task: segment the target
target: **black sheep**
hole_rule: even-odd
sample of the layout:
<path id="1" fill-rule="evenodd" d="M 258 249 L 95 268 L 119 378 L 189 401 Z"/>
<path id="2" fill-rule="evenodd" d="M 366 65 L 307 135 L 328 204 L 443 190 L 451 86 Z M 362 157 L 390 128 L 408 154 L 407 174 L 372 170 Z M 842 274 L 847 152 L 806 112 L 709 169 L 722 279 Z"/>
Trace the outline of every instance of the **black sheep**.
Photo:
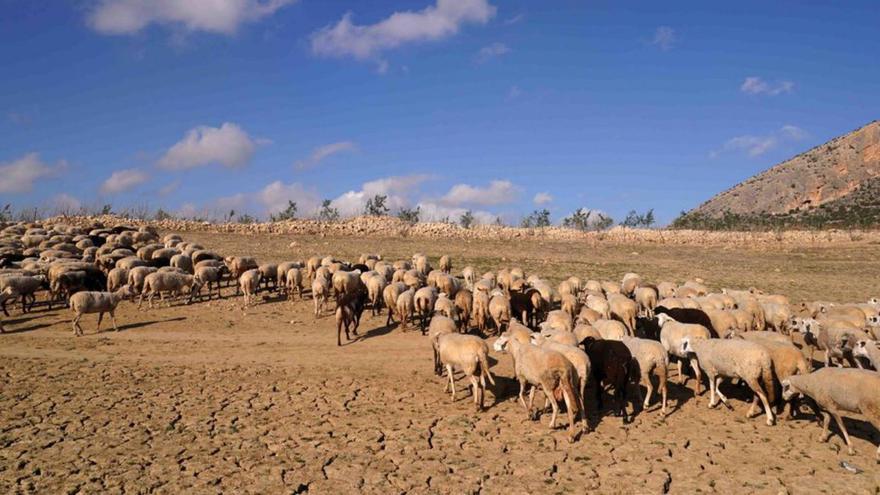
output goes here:
<path id="1" fill-rule="evenodd" d="M 624 423 L 628 421 L 626 406 L 628 399 L 627 387 L 635 373 L 632 354 L 622 342 L 614 340 L 596 340 L 592 338 L 587 338 L 582 343 L 585 351 L 590 359 L 592 379 L 596 388 L 596 395 L 597 407 L 600 411 L 602 407 L 602 396 L 605 385 L 614 388 L 614 396 L 618 403 L 617 415 L 623 417 Z"/>

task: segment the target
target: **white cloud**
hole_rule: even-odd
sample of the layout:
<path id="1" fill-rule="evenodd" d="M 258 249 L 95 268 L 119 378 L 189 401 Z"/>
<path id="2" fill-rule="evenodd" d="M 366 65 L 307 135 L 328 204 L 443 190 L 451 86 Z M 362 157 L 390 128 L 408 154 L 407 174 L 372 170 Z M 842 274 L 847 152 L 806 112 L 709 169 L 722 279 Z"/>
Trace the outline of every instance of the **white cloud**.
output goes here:
<path id="1" fill-rule="evenodd" d="M 455 185 L 440 199 L 440 203 L 449 206 L 473 205 L 486 206 L 496 205 L 508 203 L 515 201 L 519 195 L 520 190 L 508 180 L 495 180 L 490 183 L 488 187 L 482 188 L 466 184 L 459 184 Z"/>
<path id="2" fill-rule="evenodd" d="M 276 213 L 287 208 L 289 201 L 294 201 L 297 205 L 299 215 L 309 214 L 316 211 L 321 202 L 320 196 L 315 191 L 306 189 L 301 183 L 284 184 L 280 181 L 275 181 L 263 188 L 257 195 L 257 201 L 265 207 L 267 213 Z"/>
<path id="3" fill-rule="evenodd" d="M 54 166 L 47 164 L 41 160 L 38 153 L 29 153 L 11 162 L 0 162 L 0 193 L 26 193 L 31 191 L 35 182 L 42 179 L 54 177 L 66 169 L 67 164 L 64 160 L 57 162 Z"/>
<path id="4" fill-rule="evenodd" d="M 181 184 L 181 180 L 176 180 L 169 183 L 162 187 L 158 190 L 158 194 L 163 197 L 168 196 L 173 193 L 178 189 Z"/>
<path id="5" fill-rule="evenodd" d="M 677 42 L 678 38 L 675 30 L 668 26 L 660 26 L 656 28 L 654 36 L 650 44 L 657 46 L 663 51 L 667 51 L 673 48 Z"/>
<path id="6" fill-rule="evenodd" d="M 325 159 L 337 153 L 352 151 L 357 148 L 356 143 L 349 141 L 342 141 L 325 145 L 314 149 L 308 158 L 296 162 L 294 166 L 296 170 L 304 170 L 312 168 L 316 166 Z"/>
<path id="7" fill-rule="evenodd" d="M 417 205 L 420 209 L 420 221 L 427 222 L 431 222 L 442 221 L 448 219 L 453 222 L 458 223 L 462 215 L 469 210 L 462 207 L 453 207 L 447 206 L 430 201 L 422 201 Z M 487 211 L 481 210 L 470 210 L 477 224 L 490 224 L 495 222 L 497 215 Z"/>
<path id="8" fill-rule="evenodd" d="M 533 203 L 538 206 L 546 204 L 551 203 L 554 199 L 552 195 L 546 192 L 540 192 L 535 195 L 533 199 Z"/>
<path id="9" fill-rule="evenodd" d="M 784 125 L 780 131 L 782 135 L 792 140 L 798 141 L 807 138 L 808 134 L 805 130 L 793 125 Z"/>
<path id="10" fill-rule="evenodd" d="M 225 196 L 217 198 L 211 202 L 211 206 L 216 209 L 219 209 L 225 212 L 227 210 L 235 210 L 240 211 L 245 209 L 248 203 L 248 196 L 243 193 L 238 193 L 233 195 Z"/>
<path id="11" fill-rule="evenodd" d="M 52 199 L 52 204 L 55 210 L 62 213 L 73 213 L 81 209 L 82 205 L 80 200 L 66 193 L 62 193 L 55 195 Z"/>
<path id="12" fill-rule="evenodd" d="M 746 78 L 740 87 L 741 92 L 755 95 L 764 94 L 772 96 L 790 92 L 794 87 L 794 83 L 790 81 L 779 81 L 772 83 L 766 81 L 759 77 L 752 76 Z"/>
<path id="13" fill-rule="evenodd" d="M 312 50 L 316 55 L 336 57 L 352 57 L 359 60 L 377 59 L 382 52 L 409 43 L 441 40 L 457 33 L 463 24 L 470 23 L 486 24 L 495 14 L 496 8 L 489 4 L 488 0 L 437 0 L 435 5 L 429 6 L 420 11 L 410 11 L 396 12 L 375 24 L 357 25 L 352 22 L 353 14 L 349 11 L 334 25 L 330 25 L 312 34 L 311 39 Z"/>
<path id="14" fill-rule="evenodd" d="M 476 57 L 477 62 L 484 63 L 491 59 L 503 56 L 507 54 L 511 51 L 507 45 L 499 42 L 495 42 L 480 49 Z"/>
<path id="15" fill-rule="evenodd" d="M 117 194 L 131 189 L 149 180 L 149 176 L 144 172 L 138 169 L 123 169 L 114 171 L 109 178 L 104 181 L 100 187 L 100 191 L 105 194 Z"/>
<path id="16" fill-rule="evenodd" d="M 234 34 L 242 24 L 256 21 L 273 14 L 284 6 L 294 3 L 294 0 L 99 0 L 88 14 L 87 22 L 90 27 L 99 33 L 111 35 L 133 35 L 151 24 L 172 25 L 192 32 L 199 31 L 228 35 Z"/>
<path id="17" fill-rule="evenodd" d="M 386 205 L 391 213 L 409 205 L 409 197 L 418 186 L 430 178 L 430 176 L 422 174 L 403 176 L 394 176 L 375 180 L 364 183 L 359 191 L 348 191 L 333 200 L 332 206 L 338 209 L 341 216 L 346 217 L 361 215 L 368 200 L 378 194 L 387 196 Z"/>
<path id="18" fill-rule="evenodd" d="M 743 135 L 732 138 L 726 142 L 721 149 L 711 152 L 710 156 L 715 157 L 724 152 L 743 152 L 752 157 L 760 156 L 774 148 L 782 142 L 791 141 L 798 141 L 803 139 L 808 136 L 808 133 L 799 127 L 791 125 L 785 125 L 778 130 L 767 135 Z"/>
<path id="19" fill-rule="evenodd" d="M 158 162 L 159 166 L 166 169 L 181 170 L 217 163 L 229 168 L 245 166 L 251 159 L 257 146 L 265 141 L 252 138 L 237 124 L 227 122 L 222 124 L 219 128 L 200 126 L 190 130 L 183 139 L 168 149 Z"/>

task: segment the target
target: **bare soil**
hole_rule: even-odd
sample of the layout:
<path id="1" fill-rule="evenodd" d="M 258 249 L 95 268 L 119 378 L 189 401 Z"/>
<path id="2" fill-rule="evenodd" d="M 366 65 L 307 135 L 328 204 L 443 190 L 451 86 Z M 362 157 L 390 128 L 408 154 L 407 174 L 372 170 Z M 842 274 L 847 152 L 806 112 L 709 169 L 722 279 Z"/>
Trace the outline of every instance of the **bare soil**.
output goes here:
<path id="1" fill-rule="evenodd" d="M 671 383 L 672 413 L 664 419 L 655 408 L 638 414 L 631 424 L 591 408 L 593 430 L 569 445 L 564 427 L 550 432 L 547 414 L 535 423 L 515 401 L 517 388 L 508 356 L 492 354 L 497 386 L 487 394 L 487 410 L 476 413 L 462 381 L 455 403 L 443 389 L 443 379 L 432 375 L 430 343 L 420 333 L 385 327 L 385 316 L 365 316 L 358 338 L 338 348 L 331 315 L 314 320 L 311 301 L 268 299 L 245 311 L 229 289 L 222 300 L 139 311 L 125 302 L 117 314 L 121 331 L 95 333 L 95 316 L 85 318 L 86 337 L 73 338 L 68 310 L 14 312 L 0 341 L 0 493 L 226 492 L 285 493 L 554 493 L 594 491 L 601 493 L 876 493 L 880 487 L 880 469 L 873 459 L 880 433 L 858 418 L 846 420 L 858 454 L 850 457 L 838 433 L 827 443 L 817 442 L 821 429 L 809 414 L 768 427 L 761 418 L 745 419 L 747 393 L 730 383 L 725 386 L 736 410 L 709 409 L 707 396 L 693 398 L 693 379 L 687 388 Z M 648 279 L 678 281 L 701 276 L 714 288 L 757 286 L 799 299 L 861 301 L 880 292 L 880 245 L 766 250 L 742 248 L 497 241 L 336 238 L 194 233 L 184 235 L 224 254 L 250 254 L 265 262 L 306 258 L 317 253 L 355 259 L 360 252 L 378 252 L 393 260 L 423 251 L 436 261 L 440 254 L 450 254 L 457 270 L 470 263 L 480 270 L 516 265 L 554 280 L 574 273 L 582 277 L 619 279 L 625 271 L 636 271 Z M 863 471 L 855 475 L 840 465 L 844 461 Z"/>

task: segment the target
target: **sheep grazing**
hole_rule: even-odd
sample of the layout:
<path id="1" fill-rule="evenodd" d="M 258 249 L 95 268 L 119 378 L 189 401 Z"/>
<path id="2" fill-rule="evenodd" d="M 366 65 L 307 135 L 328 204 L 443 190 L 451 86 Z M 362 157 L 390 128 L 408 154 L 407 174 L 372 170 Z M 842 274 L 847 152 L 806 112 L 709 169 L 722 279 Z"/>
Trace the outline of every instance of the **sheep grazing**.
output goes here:
<path id="1" fill-rule="evenodd" d="M 49 288 L 46 277 L 41 275 L 33 276 L 21 275 L 23 276 L 10 276 L 0 278 L 0 292 L 10 288 L 14 295 L 21 298 L 21 304 L 23 313 L 28 313 L 36 301 L 36 292 L 42 288 Z M 1 305 L 4 313 L 8 315 L 6 308 L 6 300 Z"/>
<path id="2" fill-rule="evenodd" d="M 531 336 L 531 343 L 540 347 L 557 352 L 563 355 L 574 367 L 577 373 L 578 380 L 576 386 L 581 403 L 577 404 L 581 414 L 581 419 L 586 422 L 586 399 L 585 394 L 586 388 L 591 372 L 591 363 L 586 353 L 582 350 L 574 345 L 569 345 L 545 338 L 540 334 Z"/>
<path id="3" fill-rule="evenodd" d="M 603 340 L 595 340 L 587 337 L 582 344 L 590 360 L 593 379 L 596 390 L 596 399 L 597 407 L 600 411 L 603 406 L 602 397 L 605 387 L 613 388 L 618 407 L 615 414 L 623 419 L 624 424 L 629 421 L 626 409 L 628 399 L 627 386 L 635 377 L 634 363 L 632 354 L 625 344 L 619 341 Z"/>
<path id="4" fill-rule="evenodd" d="M 224 259 L 224 262 L 230 274 L 231 280 L 239 280 L 240 278 L 247 270 L 258 269 L 258 265 L 255 259 L 251 257 L 231 256 Z M 241 290 L 240 285 L 236 284 L 236 296 L 241 294 Z"/>
<path id="5" fill-rule="evenodd" d="M 880 371 L 880 342 L 869 339 L 862 339 L 857 341 L 853 349 L 853 354 L 854 358 L 861 358 L 866 359 L 875 370 Z"/>
<path id="6" fill-rule="evenodd" d="M 474 403 L 477 410 L 482 410 L 487 379 L 494 387 L 495 383 L 489 369 L 488 356 L 488 346 L 480 337 L 455 333 L 445 333 L 437 336 L 437 352 L 440 362 L 445 366 L 448 377 L 447 388 L 451 388 L 451 396 L 454 403 L 456 396 L 454 374 L 454 369 L 458 367 L 470 381 L 472 386 Z"/>
<path id="7" fill-rule="evenodd" d="M 426 328 L 429 319 L 434 310 L 434 305 L 438 296 L 436 288 L 428 286 L 429 287 L 423 287 L 414 292 L 414 307 L 415 313 L 419 318 L 419 324 L 423 335 L 426 334 Z"/>
<path id="8" fill-rule="evenodd" d="M 166 271 L 158 271 L 147 275 L 144 281 L 144 286 L 139 299 L 138 308 L 141 309 L 144 298 L 146 297 L 150 308 L 153 308 L 153 301 L 158 294 L 160 298 L 160 302 L 164 302 L 166 292 L 173 298 L 180 296 L 186 291 L 190 293 L 189 304 L 193 299 L 194 293 L 198 290 L 198 286 L 193 276 L 181 273 Z"/>
<path id="9" fill-rule="evenodd" d="M 639 311 L 640 314 L 648 318 L 653 318 L 654 314 L 654 309 L 657 305 L 658 297 L 658 293 L 656 288 L 649 286 L 639 286 L 634 291 L 634 299 L 638 305 Z"/>
<path id="10" fill-rule="evenodd" d="M 413 320 L 415 312 L 415 294 L 416 292 L 412 287 L 400 293 L 396 302 L 396 307 L 397 315 L 399 319 L 402 331 L 406 333 L 408 321 L 409 322 Z"/>
<path id="11" fill-rule="evenodd" d="M 658 380 L 658 387 L 661 397 L 661 413 L 665 416 L 667 412 L 667 393 L 668 355 L 661 343 L 653 340 L 631 337 L 624 337 L 620 340 L 630 351 L 635 361 L 641 384 L 645 385 L 647 393 L 641 400 L 643 409 L 647 409 L 650 404 L 654 389 L 651 377 L 656 376 Z M 642 397 L 641 388 L 638 388 L 640 398 Z"/>
<path id="12" fill-rule="evenodd" d="M 323 311 L 324 305 L 328 299 L 330 294 L 330 284 L 327 279 L 319 276 L 316 276 L 312 282 L 311 287 L 311 293 L 314 304 L 314 314 L 317 319 Z"/>
<path id="13" fill-rule="evenodd" d="M 242 274 L 240 277 L 238 286 L 244 298 L 244 306 L 248 307 L 254 299 L 261 283 L 262 273 L 259 269 L 250 269 Z"/>
<path id="14" fill-rule="evenodd" d="M 717 406 L 716 396 L 727 406 L 727 398 L 718 389 L 723 378 L 737 378 L 743 380 L 755 394 L 752 404 L 747 413 L 747 417 L 753 417 L 759 398 L 765 410 L 767 426 L 772 426 L 774 422 L 774 415 L 770 405 L 774 400 L 773 366 L 770 352 L 760 344 L 739 340 L 717 339 L 707 339 L 684 337 L 681 342 L 681 353 L 689 355 L 695 355 L 700 369 L 706 373 L 710 387 L 710 395 L 709 408 Z"/>
<path id="15" fill-rule="evenodd" d="M 100 326 L 104 313 L 108 313 L 115 331 L 119 331 L 115 318 L 115 311 L 119 303 L 124 299 L 132 295 L 130 287 L 125 285 L 115 292 L 104 292 L 82 291 L 72 295 L 70 299 L 70 309 L 75 315 L 72 321 L 72 325 L 75 336 L 83 336 L 83 330 L 79 323 L 84 314 L 88 314 L 99 313 L 96 331 L 100 331 Z"/>
<path id="16" fill-rule="evenodd" d="M 453 266 L 450 257 L 447 255 L 442 255 L 439 261 L 439 268 L 442 272 L 447 273 L 451 273 Z"/>
<path id="17" fill-rule="evenodd" d="M 382 296 L 385 305 L 388 310 L 388 313 L 386 321 L 386 327 L 391 325 L 394 320 L 394 314 L 397 308 L 397 299 L 402 292 L 406 290 L 405 284 L 399 282 L 397 283 L 389 283 L 383 290 Z"/>
<path id="18" fill-rule="evenodd" d="M 107 277 L 107 292 L 113 292 L 128 282 L 129 273 L 129 269 L 117 266 L 108 272 Z"/>
<path id="19" fill-rule="evenodd" d="M 554 429 L 559 410 L 556 392 L 560 392 L 566 405 L 569 422 L 569 442 L 573 442 L 576 436 L 574 412 L 580 402 L 574 387 L 577 379 L 577 372 L 565 356 L 552 350 L 540 348 L 503 334 L 494 343 L 494 349 L 499 352 L 509 352 L 513 358 L 515 375 L 520 385 L 519 400 L 531 420 L 535 387 L 540 387 L 544 394 L 550 401 L 553 411 L 549 427 Z M 528 406 L 524 399 L 526 384 L 532 385 Z"/>
<path id="20" fill-rule="evenodd" d="M 207 286 L 208 290 L 208 300 L 212 299 L 211 298 L 212 289 L 216 288 L 216 292 L 219 300 L 221 297 L 221 292 L 220 283 L 223 277 L 224 269 L 222 268 L 211 266 L 205 266 L 203 265 L 195 268 L 194 278 L 196 290 L 196 295 L 200 295 L 201 288 Z"/>
<path id="21" fill-rule="evenodd" d="M 458 291 L 455 296 L 454 301 L 459 317 L 459 330 L 462 332 L 467 332 L 470 321 L 470 317 L 473 311 L 473 295 L 471 290 L 465 288 Z"/>
<path id="22" fill-rule="evenodd" d="M 296 293 L 302 301 L 304 289 L 303 284 L 303 276 L 301 268 L 294 267 L 288 269 L 284 277 L 284 283 L 285 291 L 289 300 L 293 301 L 293 294 Z M 280 271 L 279 273 L 279 279 L 280 277 Z"/>
<path id="23" fill-rule="evenodd" d="M 438 341 L 440 335 L 456 333 L 456 325 L 453 319 L 440 315 L 436 315 L 432 319 L 428 329 L 428 335 L 432 344 L 434 373 L 438 376 L 442 376 L 443 366 L 440 360 Z"/>
<path id="24" fill-rule="evenodd" d="M 337 307 L 335 312 L 335 316 L 337 328 L 337 346 L 341 346 L 341 334 L 344 329 L 347 341 L 351 340 L 351 334 L 358 336 L 357 330 L 359 325 L 361 314 L 364 308 L 364 302 L 358 293 L 352 295 L 343 297 L 342 299 L 337 301 Z"/>
<path id="25" fill-rule="evenodd" d="M 502 292 L 498 291 L 493 293 L 488 304 L 488 312 L 495 325 L 496 331 L 498 334 L 502 333 L 510 321 L 511 315 L 511 306 L 509 300 Z"/>
<path id="26" fill-rule="evenodd" d="M 823 417 L 823 429 L 820 441 L 826 442 L 830 435 L 829 431 L 830 419 L 833 416 L 843 434 L 850 456 L 855 454 L 845 425 L 841 417 L 840 412 L 849 412 L 863 415 L 876 429 L 880 429 L 880 373 L 864 370 L 848 368 L 823 368 L 809 374 L 792 376 L 782 382 L 782 398 L 789 401 L 800 395 L 811 398 L 818 406 Z M 874 456 L 880 463 L 880 445 Z"/>
<path id="27" fill-rule="evenodd" d="M 678 358 L 678 384 L 684 384 L 686 380 L 683 370 L 683 360 L 689 359 L 692 367 L 695 372 L 696 381 L 695 388 L 695 394 L 699 396 L 701 383 L 700 369 L 696 364 L 696 359 L 681 351 L 681 345 L 684 338 L 696 339 L 700 338 L 705 339 L 711 338 L 709 330 L 704 326 L 697 324 L 690 324 L 677 322 L 668 315 L 664 313 L 660 313 L 657 317 L 658 324 L 660 327 L 660 341 L 667 353 Z"/>

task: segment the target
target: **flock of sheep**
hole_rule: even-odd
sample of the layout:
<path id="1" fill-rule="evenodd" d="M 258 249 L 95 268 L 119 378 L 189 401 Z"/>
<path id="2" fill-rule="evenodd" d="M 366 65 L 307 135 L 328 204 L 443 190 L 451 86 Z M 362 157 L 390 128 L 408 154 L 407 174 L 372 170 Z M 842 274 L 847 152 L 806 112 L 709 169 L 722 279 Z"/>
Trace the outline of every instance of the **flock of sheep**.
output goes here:
<path id="1" fill-rule="evenodd" d="M 23 312 L 31 311 L 41 290 L 46 292 L 46 305 L 65 304 L 72 310 L 74 335 L 82 335 L 81 318 L 86 314 L 98 313 L 98 330 L 105 312 L 117 330 L 114 311 L 123 299 L 153 305 L 155 298 L 187 298 L 187 302 L 220 296 L 221 285 L 234 283 L 246 306 L 257 303 L 258 291 L 277 291 L 291 299 L 312 297 L 315 317 L 322 316 L 329 301 L 334 301 L 338 345 L 356 335 L 363 311 L 387 311 L 386 326 L 397 323 L 402 331 L 417 327 L 433 347 L 435 374 L 447 376 L 446 388 L 456 400 L 455 372 L 460 372 L 469 381 L 475 406 L 481 410 L 486 387 L 496 384 L 490 369 L 489 346 L 511 357 L 519 391 L 518 399 L 530 418 L 535 418 L 534 395 L 539 390 L 552 411 L 549 427 L 554 428 L 563 404 L 568 417 L 570 442 L 589 429 L 586 412 L 588 388 L 600 414 L 605 391 L 613 392 L 613 411 L 627 421 L 630 388 L 640 395 L 635 404 L 647 410 L 657 388 L 660 414 L 666 415 L 669 364 L 676 362 L 678 384 L 687 385 L 686 366 L 694 371 L 695 397 L 699 395 L 704 374 L 708 383 L 710 407 L 731 405 L 719 386 L 726 378 L 753 392 L 748 417 L 764 413 L 767 425 L 773 425 L 777 414 L 795 414 L 794 401 L 803 399 L 823 421 L 822 440 L 828 439 L 831 418 L 835 418 L 851 454 L 853 449 L 840 413 L 859 413 L 880 430 L 880 334 L 880 302 L 875 298 L 865 303 L 839 304 L 819 301 L 793 305 L 787 297 L 754 289 L 712 291 L 701 281 L 647 283 L 638 274 L 627 273 L 620 282 L 584 280 L 574 275 L 556 285 L 516 267 L 479 274 L 470 266 L 454 276 L 450 257 L 442 256 L 435 270 L 423 254 L 392 262 L 364 253 L 356 263 L 316 256 L 304 261 L 258 264 L 253 257 L 225 257 L 171 233 L 161 238 L 151 227 L 98 227 L 88 230 L 65 225 L 0 224 L 0 304 L 7 317 L 9 302 L 19 303 Z M 813 372 L 814 351 L 822 351 L 824 366 Z"/>

